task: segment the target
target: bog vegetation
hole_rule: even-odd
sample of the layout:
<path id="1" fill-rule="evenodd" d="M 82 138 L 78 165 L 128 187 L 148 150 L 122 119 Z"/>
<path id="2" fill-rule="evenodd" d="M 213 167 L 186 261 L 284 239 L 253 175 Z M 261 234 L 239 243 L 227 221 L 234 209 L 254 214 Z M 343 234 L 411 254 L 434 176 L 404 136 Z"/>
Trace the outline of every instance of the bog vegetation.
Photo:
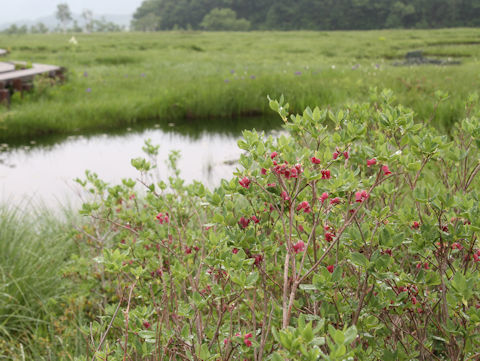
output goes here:
<path id="1" fill-rule="evenodd" d="M 53 86 L 47 79 L 38 79 L 34 93 L 14 96 L 10 110 L 0 105 L 1 142 L 15 138 L 28 141 L 44 134 L 67 134 L 95 129 L 106 130 L 154 119 L 166 121 L 234 117 L 242 115 L 271 115 L 264 101 L 267 95 L 278 98 L 282 93 L 289 99 L 293 110 L 300 111 L 309 105 L 334 108 L 352 102 L 367 101 L 370 87 L 392 88 L 401 103 L 411 107 L 422 119 L 431 117 L 434 124 L 447 129 L 464 114 L 463 103 L 468 94 L 477 89 L 480 75 L 477 70 L 479 65 L 478 29 L 457 29 L 453 30 L 345 32 L 283 32 L 227 33 L 171 32 L 147 34 L 85 34 L 76 36 L 77 44 L 68 42 L 72 35 L 55 34 L 14 36 L 0 36 L 0 44 L 11 51 L 6 59 L 57 64 L 69 69 L 66 83 Z M 460 61 L 461 65 L 419 66 L 393 66 L 404 61 L 406 52 L 422 50 L 425 58 L 446 61 Z M 438 91 L 450 94 L 439 103 L 434 94 Z"/>

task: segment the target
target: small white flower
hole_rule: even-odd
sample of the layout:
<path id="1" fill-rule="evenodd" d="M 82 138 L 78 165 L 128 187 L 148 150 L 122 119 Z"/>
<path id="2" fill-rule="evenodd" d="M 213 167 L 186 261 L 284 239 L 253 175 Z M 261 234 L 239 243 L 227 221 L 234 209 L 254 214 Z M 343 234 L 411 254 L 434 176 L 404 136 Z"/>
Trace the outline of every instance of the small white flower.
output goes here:
<path id="1" fill-rule="evenodd" d="M 78 46 L 78 42 L 74 36 L 73 35 L 69 41 L 69 43 L 76 46 L 77 44 Z"/>

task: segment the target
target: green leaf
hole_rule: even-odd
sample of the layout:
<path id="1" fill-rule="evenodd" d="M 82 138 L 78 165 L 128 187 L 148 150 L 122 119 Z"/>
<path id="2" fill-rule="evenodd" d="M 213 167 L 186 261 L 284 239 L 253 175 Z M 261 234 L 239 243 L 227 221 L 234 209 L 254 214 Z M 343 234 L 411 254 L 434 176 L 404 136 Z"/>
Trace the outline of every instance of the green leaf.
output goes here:
<path id="1" fill-rule="evenodd" d="M 249 150 L 250 147 L 249 146 L 244 140 L 238 140 L 237 144 L 239 148 L 245 150 Z"/>
<path id="2" fill-rule="evenodd" d="M 312 117 L 315 122 L 319 122 L 321 118 L 321 113 L 319 108 L 317 107 L 316 106 L 313 112 Z"/>
<path id="3" fill-rule="evenodd" d="M 279 342 L 279 338 L 278 333 L 275 327 L 273 326 L 272 325 L 271 331 L 273 336 L 275 340 L 275 341 Z"/>
<path id="4" fill-rule="evenodd" d="M 362 254 L 357 252 L 355 252 L 351 254 L 350 257 L 353 263 L 358 266 L 366 268 L 368 266 L 369 262 L 367 258 Z"/>
<path id="5" fill-rule="evenodd" d="M 398 360 L 397 355 L 398 351 L 393 352 L 389 350 L 384 350 L 383 355 L 381 359 L 381 360 L 386 361 L 396 361 Z"/>
<path id="6" fill-rule="evenodd" d="M 155 339 L 156 335 L 155 331 L 147 330 L 142 330 L 138 332 L 138 334 L 141 338 L 146 339 Z"/>
<path id="7" fill-rule="evenodd" d="M 285 361 L 285 359 L 277 353 L 273 354 L 273 355 L 271 360 L 274 361 Z"/>
<path id="8" fill-rule="evenodd" d="M 464 296 L 466 292 L 467 288 L 467 284 L 466 279 L 463 275 L 462 272 L 456 272 L 454 276 L 451 281 L 451 284 L 460 295 Z"/>
<path id="9" fill-rule="evenodd" d="M 443 343 L 447 343 L 447 340 L 441 337 L 436 336 L 432 336 L 432 339 L 443 342 Z"/>
<path id="10" fill-rule="evenodd" d="M 203 343 L 205 344 L 202 344 L 199 351 L 198 356 L 201 360 L 205 360 L 205 361 L 210 359 L 211 355 L 208 348 L 208 344 L 207 343 Z"/>
<path id="11" fill-rule="evenodd" d="M 246 281 L 246 286 L 252 287 L 253 286 L 254 286 L 257 281 L 259 277 L 259 275 L 257 271 L 253 271 L 255 272 L 250 273 L 247 278 Z"/>
<path id="12" fill-rule="evenodd" d="M 224 218 L 221 214 L 217 213 L 216 213 L 213 218 L 213 221 L 216 223 L 223 223 L 224 219 Z"/>
<path id="13" fill-rule="evenodd" d="M 345 332 L 345 338 L 344 342 L 345 344 L 349 344 L 354 341 L 357 336 L 357 330 L 355 326 L 350 326 Z"/>
<path id="14" fill-rule="evenodd" d="M 315 291 L 319 289 L 315 286 L 316 285 L 311 284 L 302 284 L 298 287 L 302 290 L 307 291 Z"/>
<path id="15" fill-rule="evenodd" d="M 313 339 L 314 338 L 314 334 L 312 328 L 312 324 L 310 321 L 306 326 L 303 331 L 303 336 L 306 342 L 306 343 L 310 343 Z"/>

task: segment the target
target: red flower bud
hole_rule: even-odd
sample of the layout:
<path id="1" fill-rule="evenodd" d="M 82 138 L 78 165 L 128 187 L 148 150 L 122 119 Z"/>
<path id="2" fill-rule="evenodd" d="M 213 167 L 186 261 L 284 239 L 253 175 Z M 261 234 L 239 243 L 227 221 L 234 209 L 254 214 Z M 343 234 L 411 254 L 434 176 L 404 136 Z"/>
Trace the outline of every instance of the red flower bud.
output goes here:
<path id="1" fill-rule="evenodd" d="M 263 260 L 263 256 L 260 254 L 254 256 L 255 262 L 254 260 L 254 265 L 259 266 L 260 264 Z"/>
<path id="2" fill-rule="evenodd" d="M 385 176 L 392 174 L 392 173 L 389 169 L 388 165 L 383 165 L 382 167 L 382 171 L 383 171 Z"/>
<path id="3" fill-rule="evenodd" d="M 363 190 L 355 193 L 356 202 L 360 202 L 360 203 L 367 199 L 369 196 L 367 192 L 368 191 Z"/>
<path id="4" fill-rule="evenodd" d="M 321 197 L 319 198 L 323 205 L 324 202 L 329 196 L 327 192 L 323 192 L 325 193 L 322 193 Z"/>
<path id="5" fill-rule="evenodd" d="M 168 213 L 162 214 L 164 213 L 159 213 L 156 217 L 160 224 L 167 223 L 169 223 L 169 215 Z"/>
<path id="6" fill-rule="evenodd" d="M 247 219 L 243 217 L 241 217 L 238 223 L 241 227 L 241 228 L 245 229 L 248 225 L 250 221 L 250 219 Z"/>
<path id="7" fill-rule="evenodd" d="M 454 242 L 451 247 L 452 249 L 456 249 L 461 250 L 463 249 L 463 246 L 458 242 Z"/>
<path id="8" fill-rule="evenodd" d="M 302 209 L 304 209 L 308 207 L 309 207 L 309 203 L 306 201 L 301 202 L 297 207 L 296 210 L 298 211 Z"/>
<path id="9" fill-rule="evenodd" d="M 330 201 L 331 206 L 332 205 L 335 205 L 340 203 L 341 202 L 340 198 L 336 197 L 334 198 Z"/>
<path id="10" fill-rule="evenodd" d="M 239 182 L 240 185 L 245 188 L 248 189 L 251 182 L 247 177 L 243 177 L 245 178 L 242 178 Z"/>
<path id="11" fill-rule="evenodd" d="M 325 240 L 328 242 L 330 242 L 334 240 L 335 235 L 333 233 L 327 232 L 323 235 L 325 236 Z"/>
<path id="12" fill-rule="evenodd" d="M 313 157 L 310 158 L 311 162 L 314 164 L 320 164 L 321 162 L 321 160 L 313 156 Z"/>
<path id="13" fill-rule="evenodd" d="M 375 158 L 371 158 L 373 159 L 368 159 L 367 162 L 367 167 L 369 167 L 376 164 L 377 162 Z"/>
<path id="14" fill-rule="evenodd" d="M 299 254 L 297 253 L 301 252 L 305 251 L 306 248 L 304 242 L 302 241 L 298 241 L 297 243 L 293 245 L 293 249 L 296 254 Z"/>

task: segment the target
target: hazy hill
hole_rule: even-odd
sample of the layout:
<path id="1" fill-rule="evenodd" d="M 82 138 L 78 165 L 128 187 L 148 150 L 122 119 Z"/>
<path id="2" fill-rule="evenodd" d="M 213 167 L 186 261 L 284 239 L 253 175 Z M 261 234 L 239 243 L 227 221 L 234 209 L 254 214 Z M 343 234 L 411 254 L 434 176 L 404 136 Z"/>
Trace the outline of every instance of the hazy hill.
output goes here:
<path id="1" fill-rule="evenodd" d="M 0 31 L 5 29 L 14 24 L 18 26 L 22 26 L 25 25 L 30 28 L 33 25 L 35 25 L 41 22 L 45 25 L 50 29 L 54 29 L 60 24 L 54 15 L 43 17 L 31 20 L 26 20 L 4 23 L 0 23 Z M 105 14 L 101 15 L 94 14 L 94 19 L 100 19 L 105 18 L 107 22 L 112 22 L 118 25 L 122 26 L 129 27 L 132 15 Z M 77 21 L 80 26 L 84 26 L 84 21 L 80 14 L 72 14 L 73 19 Z M 70 27 L 73 23 L 73 20 L 70 24 Z"/>

